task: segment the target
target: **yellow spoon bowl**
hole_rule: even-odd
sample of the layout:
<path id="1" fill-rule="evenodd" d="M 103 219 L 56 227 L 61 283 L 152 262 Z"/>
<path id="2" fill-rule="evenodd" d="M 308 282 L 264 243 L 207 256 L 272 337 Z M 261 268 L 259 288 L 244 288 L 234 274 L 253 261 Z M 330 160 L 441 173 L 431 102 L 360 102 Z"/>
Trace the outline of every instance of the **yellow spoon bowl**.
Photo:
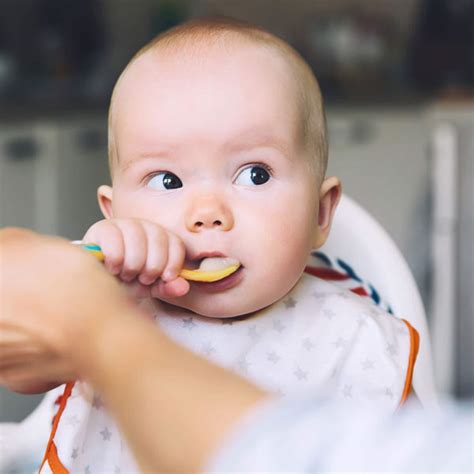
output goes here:
<path id="1" fill-rule="evenodd" d="M 179 276 L 189 281 L 204 282 L 214 282 L 225 278 L 235 272 L 240 266 L 240 264 L 234 264 L 223 269 L 207 271 L 197 269 L 193 270 L 188 269 L 184 269 L 180 272 Z M 81 247 L 88 251 L 100 261 L 103 262 L 105 258 L 99 245 L 93 244 L 82 244 Z"/>
<path id="2" fill-rule="evenodd" d="M 197 269 L 195 270 L 184 269 L 180 272 L 179 276 L 185 279 L 190 281 L 205 282 L 214 282 L 222 279 L 230 275 L 236 271 L 240 266 L 240 264 L 235 264 L 219 270 L 205 271 Z"/>

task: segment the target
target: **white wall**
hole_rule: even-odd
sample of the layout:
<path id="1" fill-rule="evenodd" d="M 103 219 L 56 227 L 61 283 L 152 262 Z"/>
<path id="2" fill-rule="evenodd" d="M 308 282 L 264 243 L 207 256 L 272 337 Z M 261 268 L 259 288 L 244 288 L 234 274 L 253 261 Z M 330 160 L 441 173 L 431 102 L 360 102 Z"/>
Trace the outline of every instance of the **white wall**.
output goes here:
<path id="1" fill-rule="evenodd" d="M 328 173 L 339 176 L 342 180 L 344 192 L 351 196 L 367 209 L 385 228 L 395 241 L 405 256 L 419 286 L 425 305 L 428 301 L 429 230 L 430 183 L 428 150 L 428 127 L 423 110 L 417 106 L 413 108 L 329 109 L 327 113 L 330 141 L 330 153 Z"/>

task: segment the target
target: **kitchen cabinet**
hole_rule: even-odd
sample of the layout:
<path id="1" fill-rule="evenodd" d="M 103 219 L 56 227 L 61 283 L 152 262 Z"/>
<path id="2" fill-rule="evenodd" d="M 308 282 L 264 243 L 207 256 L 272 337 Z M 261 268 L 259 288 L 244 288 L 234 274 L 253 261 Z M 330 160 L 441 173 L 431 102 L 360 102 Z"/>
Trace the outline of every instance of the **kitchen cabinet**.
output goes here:
<path id="1" fill-rule="evenodd" d="M 60 126 L 58 137 L 58 149 L 59 157 L 57 165 L 56 180 L 55 184 L 58 196 L 57 209 L 58 216 L 57 227 L 57 233 L 74 240 L 81 238 L 89 226 L 102 217 L 97 201 L 97 189 L 99 185 L 109 183 L 107 148 L 107 134 L 106 121 L 99 119 L 86 121 L 76 120 Z"/>
<path id="2" fill-rule="evenodd" d="M 6 126 L 0 125 L 0 226 L 16 226 L 27 227 L 41 232 L 63 236 L 72 239 L 79 239 L 93 222 L 101 218 L 96 197 L 97 186 L 109 182 L 107 163 L 107 123 L 104 115 L 98 116 L 24 123 Z"/>
<path id="3" fill-rule="evenodd" d="M 40 231 L 52 233 L 56 230 L 55 193 L 55 175 L 56 151 L 57 145 L 56 141 L 57 129 L 48 125 L 40 125 L 33 123 L 23 123 L 18 125 L 0 126 L 0 225 L 27 227 Z"/>

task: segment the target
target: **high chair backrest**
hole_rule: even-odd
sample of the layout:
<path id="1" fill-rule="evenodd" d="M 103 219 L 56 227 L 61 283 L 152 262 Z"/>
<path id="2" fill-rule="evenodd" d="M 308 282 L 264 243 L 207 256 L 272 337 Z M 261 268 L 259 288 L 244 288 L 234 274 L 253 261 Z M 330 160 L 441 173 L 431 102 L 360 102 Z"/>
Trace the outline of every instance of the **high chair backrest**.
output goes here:
<path id="1" fill-rule="evenodd" d="M 432 408 L 437 406 L 437 400 L 433 372 L 430 337 L 424 307 L 414 278 L 403 256 L 391 238 L 379 223 L 364 209 L 352 199 L 344 194 L 337 209 L 329 239 L 321 250 L 333 260 L 339 259 L 350 265 L 365 282 L 369 283 L 390 306 L 395 316 L 405 319 L 417 330 L 420 336 L 420 347 L 413 378 L 413 387 L 418 398 L 424 406 Z"/>

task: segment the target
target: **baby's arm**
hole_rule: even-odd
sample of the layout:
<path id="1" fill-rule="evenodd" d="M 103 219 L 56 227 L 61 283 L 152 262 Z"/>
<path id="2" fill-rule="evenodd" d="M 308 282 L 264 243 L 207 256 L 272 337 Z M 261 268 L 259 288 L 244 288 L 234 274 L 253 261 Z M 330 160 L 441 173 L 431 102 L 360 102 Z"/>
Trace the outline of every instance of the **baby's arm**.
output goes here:
<path id="1" fill-rule="evenodd" d="M 52 425 L 52 420 L 56 410 L 55 401 L 64 389 L 64 386 L 60 386 L 46 393 L 43 399 L 33 412 L 20 423 L 0 423 L 0 444 L 1 448 L 0 463 L 0 473 L 17 472 L 34 472 L 38 469 L 44 455 Z"/>
<path id="2" fill-rule="evenodd" d="M 189 291 L 189 283 L 178 275 L 183 267 L 185 255 L 185 246 L 180 238 L 157 224 L 148 221 L 137 219 L 106 219 L 98 222 L 91 226 L 83 238 L 83 243 L 94 243 L 100 245 L 105 257 L 104 263 L 109 272 L 116 276 L 130 287 L 136 296 L 141 297 L 173 297 L 182 296 Z"/>

